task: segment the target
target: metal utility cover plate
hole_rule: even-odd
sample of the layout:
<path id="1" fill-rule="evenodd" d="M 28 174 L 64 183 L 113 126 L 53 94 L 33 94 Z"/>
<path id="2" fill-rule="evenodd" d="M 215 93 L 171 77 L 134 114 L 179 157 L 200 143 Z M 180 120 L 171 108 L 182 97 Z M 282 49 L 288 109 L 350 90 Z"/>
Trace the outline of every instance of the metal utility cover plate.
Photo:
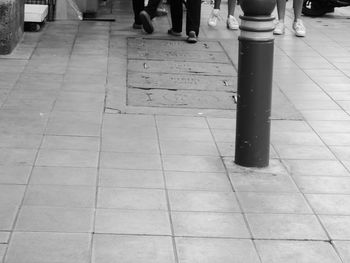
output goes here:
<path id="1" fill-rule="evenodd" d="M 135 89 L 128 89 L 128 104 L 133 105 L 155 107 L 165 107 L 188 108 L 216 109 L 223 109 L 227 110 L 236 108 L 232 97 L 235 93 L 217 92 L 201 91 L 199 96 L 198 91 L 182 91 L 178 90 L 174 91 L 166 90 L 155 89 L 151 90 Z"/>
<path id="2" fill-rule="evenodd" d="M 165 40 L 134 38 L 128 38 L 127 105 L 149 107 L 164 107 L 214 109 L 235 109 L 234 97 L 236 90 L 237 73 L 229 58 L 221 46 L 218 42 L 200 42 L 195 45 L 190 45 L 184 41 L 172 40 Z"/>
<path id="3" fill-rule="evenodd" d="M 228 76 L 206 76 L 182 74 L 167 74 L 153 73 L 153 74 L 138 72 L 130 72 L 128 76 L 128 84 L 130 88 L 140 88 L 177 90 L 191 90 L 214 91 L 236 91 L 237 78 Z"/>
<path id="4" fill-rule="evenodd" d="M 211 63 L 205 63 L 182 61 L 165 61 L 161 60 L 157 61 L 153 60 L 129 60 L 128 66 L 129 71 L 138 72 L 159 73 L 182 74 L 189 74 L 210 75 L 219 76 L 217 75 L 226 76 L 237 76 L 237 73 L 231 64 Z"/>
<path id="5" fill-rule="evenodd" d="M 229 64 L 230 62 L 228 57 L 224 53 L 220 52 L 200 51 L 202 52 L 194 51 L 187 51 L 187 50 L 180 52 L 176 50 L 165 50 L 159 51 L 155 49 L 150 50 L 132 50 L 129 54 L 129 59 L 139 59 L 143 60 L 146 59 L 148 60 L 181 61 L 208 62 L 221 63 L 225 63 Z"/>
<path id="6" fill-rule="evenodd" d="M 159 40 L 155 39 L 133 38 L 129 38 L 128 45 L 128 52 L 131 53 L 134 49 L 146 51 L 151 50 L 155 50 L 159 51 L 161 50 L 166 51 L 164 50 L 175 51 L 173 50 L 180 51 L 194 51 L 201 52 L 199 51 L 209 52 L 207 51 L 214 52 L 223 52 L 223 49 L 220 44 L 216 41 L 203 41 L 199 42 L 194 46 L 187 43 L 183 41 L 172 40 L 160 39 Z"/>

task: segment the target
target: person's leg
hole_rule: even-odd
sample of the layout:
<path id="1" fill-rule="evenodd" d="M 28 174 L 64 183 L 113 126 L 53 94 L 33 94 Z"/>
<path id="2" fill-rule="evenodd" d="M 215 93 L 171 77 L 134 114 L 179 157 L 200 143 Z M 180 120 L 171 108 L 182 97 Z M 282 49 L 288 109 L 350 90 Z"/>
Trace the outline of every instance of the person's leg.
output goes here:
<path id="1" fill-rule="evenodd" d="M 208 21 L 208 25 L 214 27 L 216 26 L 219 19 L 219 14 L 221 2 L 221 0 L 215 0 L 214 3 L 214 7 L 212 11 L 209 16 Z"/>
<path id="2" fill-rule="evenodd" d="M 233 17 L 234 15 L 234 13 L 236 5 L 236 0 L 228 0 L 228 16 L 232 15 Z"/>
<path id="3" fill-rule="evenodd" d="M 301 18 L 302 7 L 303 5 L 303 0 L 293 0 L 293 4 L 294 16 L 294 21 L 296 21 Z"/>
<path id="4" fill-rule="evenodd" d="M 150 16 L 152 20 L 156 15 L 156 12 L 158 7 L 162 0 L 149 0 L 147 6 L 146 5 L 145 10 Z"/>
<path id="5" fill-rule="evenodd" d="M 161 0 L 149 0 L 148 4 L 143 11 L 140 12 L 140 19 L 142 23 L 143 29 L 149 34 L 153 33 L 154 29 L 153 25 L 152 20 L 156 15 L 156 11 L 159 4 Z"/>
<path id="6" fill-rule="evenodd" d="M 214 9 L 220 9 L 221 1 L 222 0 L 215 0 L 214 3 Z"/>
<path id="7" fill-rule="evenodd" d="M 276 25 L 274 30 L 274 34 L 279 35 L 280 35 L 284 34 L 285 28 L 284 24 L 285 14 L 286 4 L 286 0 L 278 0 L 276 1 L 277 5 L 278 21 L 278 22 Z"/>
<path id="8" fill-rule="evenodd" d="M 293 28 L 295 32 L 295 35 L 299 37 L 304 37 L 306 34 L 306 30 L 301 19 L 301 13 L 303 4 L 303 0 L 293 0 L 293 4 L 294 16 Z"/>
<path id="9" fill-rule="evenodd" d="M 279 22 L 284 23 L 285 16 L 286 4 L 286 0 L 277 0 L 276 3 L 277 4 L 277 8 L 278 18 Z"/>
<path id="10" fill-rule="evenodd" d="M 134 15 L 134 26 L 135 24 L 137 25 L 141 25 L 141 21 L 139 17 L 140 12 L 144 9 L 144 0 L 132 0 L 132 3 Z"/>
<path id="11" fill-rule="evenodd" d="M 197 37 L 199 33 L 200 22 L 201 10 L 201 0 L 187 0 L 187 5 L 186 24 L 186 34 L 188 35 L 190 31 L 194 31 Z"/>
<path id="12" fill-rule="evenodd" d="M 172 29 L 173 31 L 178 33 L 182 32 L 182 28 L 183 12 L 183 4 L 182 0 L 170 0 L 170 8 L 172 25 Z"/>
<path id="13" fill-rule="evenodd" d="M 236 0 L 228 0 L 228 15 L 226 23 L 228 29 L 233 30 L 238 30 L 239 26 L 238 22 L 234 16 L 234 13 L 236 5 Z"/>

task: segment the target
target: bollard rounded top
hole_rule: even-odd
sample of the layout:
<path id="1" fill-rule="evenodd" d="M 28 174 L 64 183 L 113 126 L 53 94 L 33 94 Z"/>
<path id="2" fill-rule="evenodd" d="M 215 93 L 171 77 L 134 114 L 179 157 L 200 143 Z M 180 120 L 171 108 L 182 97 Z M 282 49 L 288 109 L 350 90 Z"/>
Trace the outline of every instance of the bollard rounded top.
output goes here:
<path id="1" fill-rule="evenodd" d="M 245 16 L 270 16 L 274 9 L 275 8 L 276 0 L 241 0 L 240 3 L 241 8 L 244 13 Z"/>

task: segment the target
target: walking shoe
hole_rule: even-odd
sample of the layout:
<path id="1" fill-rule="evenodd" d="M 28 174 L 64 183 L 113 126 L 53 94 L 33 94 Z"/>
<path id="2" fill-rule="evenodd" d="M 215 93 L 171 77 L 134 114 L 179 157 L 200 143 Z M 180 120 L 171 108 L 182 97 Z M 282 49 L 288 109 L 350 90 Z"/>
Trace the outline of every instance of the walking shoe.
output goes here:
<path id="1" fill-rule="evenodd" d="M 283 35 L 285 32 L 285 27 L 284 23 L 280 22 L 278 22 L 275 26 L 275 28 L 273 34 L 278 35 Z"/>
<path id="2" fill-rule="evenodd" d="M 189 31 L 188 37 L 187 40 L 188 43 L 196 43 L 197 41 L 197 37 L 194 31 Z"/>
<path id="3" fill-rule="evenodd" d="M 221 10 L 217 9 L 213 9 L 208 19 L 208 25 L 214 27 L 217 25 L 217 21 L 219 20 L 219 11 Z"/>
<path id="4" fill-rule="evenodd" d="M 133 29 L 142 29 L 142 24 L 139 24 L 133 23 L 133 26 L 132 24 Z"/>
<path id="5" fill-rule="evenodd" d="M 181 36 L 181 32 L 176 32 L 172 29 L 170 29 L 166 32 L 170 35 L 175 36 Z"/>
<path id="6" fill-rule="evenodd" d="M 235 17 L 231 15 L 229 15 L 228 19 L 227 17 L 227 22 L 226 24 L 228 29 L 233 30 L 238 30 L 239 26 L 239 25 Z"/>
<path id="7" fill-rule="evenodd" d="M 142 23 L 143 29 L 149 34 L 153 33 L 154 29 L 151 18 L 147 12 L 143 10 L 143 11 L 140 12 L 139 16 Z"/>
<path id="8" fill-rule="evenodd" d="M 297 21 L 293 22 L 293 28 L 295 32 L 295 35 L 299 37 L 304 37 L 306 34 L 306 30 L 304 25 L 303 24 L 302 20 L 298 19 Z"/>

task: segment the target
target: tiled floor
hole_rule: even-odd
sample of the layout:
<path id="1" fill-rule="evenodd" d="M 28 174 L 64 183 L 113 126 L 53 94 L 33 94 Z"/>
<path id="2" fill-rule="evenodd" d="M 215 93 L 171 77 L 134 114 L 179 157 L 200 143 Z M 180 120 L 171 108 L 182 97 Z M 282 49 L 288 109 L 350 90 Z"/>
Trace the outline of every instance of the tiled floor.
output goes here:
<path id="1" fill-rule="evenodd" d="M 275 104 L 271 130 L 270 166 L 262 169 L 238 167 L 233 163 L 235 135 L 235 112 L 209 111 L 164 111 L 157 114 L 148 108 L 129 109 L 139 114 L 119 114 L 117 106 L 126 101 L 126 36 L 163 38 L 169 26 L 168 18 L 157 18 L 155 35 L 149 36 L 131 28 L 132 20 L 130 1 L 114 1 L 113 12 L 118 20 L 114 23 L 100 22 L 58 21 L 47 24 L 42 32 L 25 34 L 24 39 L 11 55 L 0 57 L 0 263 L 48 263 L 52 262 L 79 263 L 135 262 L 170 263 L 285 263 L 350 263 L 350 30 L 350 8 L 337 8 L 335 13 L 321 18 L 304 18 L 308 36 L 296 39 L 291 29 L 292 13 L 290 0 L 287 6 L 287 34 L 275 38 L 274 90 L 293 107 L 292 114 L 284 109 L 284 104 Z M 238 32 L 227 31 L 221 20 L 217 29 L 208 28 L 206 20 L 211 8 L 204 2 L 200 40 L 218 40 L 236 66 Z M 221 8 L 225 17 L 226 1 Z"/>

